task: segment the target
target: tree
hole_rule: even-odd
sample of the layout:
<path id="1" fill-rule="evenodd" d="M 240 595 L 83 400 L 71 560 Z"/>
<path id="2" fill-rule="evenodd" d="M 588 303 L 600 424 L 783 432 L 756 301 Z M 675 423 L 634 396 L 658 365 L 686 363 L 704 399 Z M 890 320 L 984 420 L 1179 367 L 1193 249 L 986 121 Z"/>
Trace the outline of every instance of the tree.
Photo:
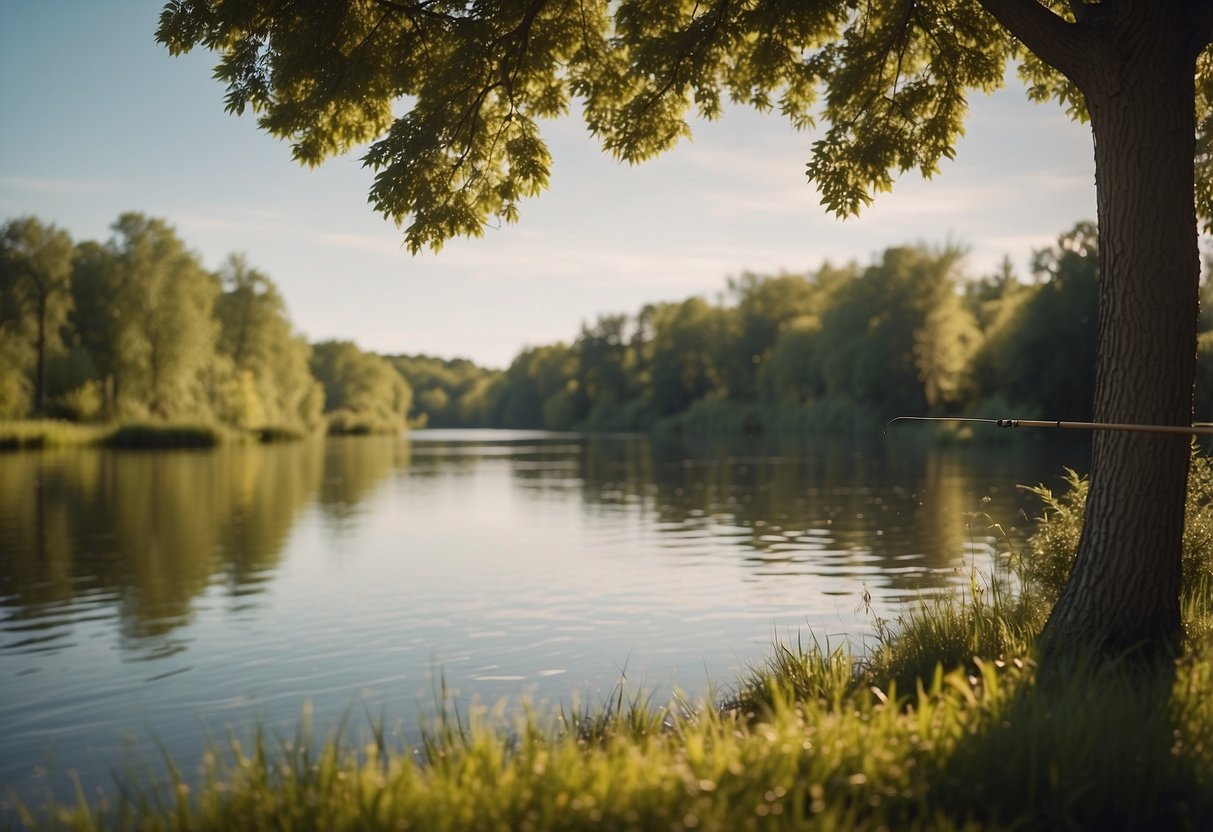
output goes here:
<path id="1" fill-rule="evenodd" d="M 482 396 L 485 388 L 498 376 L 498 372 L 479 367 L 468 359 L 458 358 L 448 360 L 424 355 L 387 357 L 413 390 L 413 407 L 409 415 L 410 423 L 434 428 L 467 427 L 485 426 Z"/>
<path id="2" fill-rule="evenodd" d="M 1057 246 L 1034 252 L 1033 271 L 1039 283 L 1033 286 L 1020 286 L 1012 294 L 1003 296 L 999 311 L 987 330 L 987 337 L 974 360 L 974 387 L 985 396 L 1000 396 L 1026 418 L 1049 418 L 1080 421 L 1090 419 L 1093 400 L 1098 294 L 1098 243 L 1096 230 L 1091 223 L 1080 223 L 1059 238 Z"/>
<path id="3" fill-rule="evenodd" d="M 647 396 L 650 406 L 657 417 L 667 417 L 683 412 L 694 402 L 722 388 L 714 358 L 723 333 L 725 316 L 722 310 L 696 296 L 679 303 L 664 303 L 646 307 L 641 314 L 653 331 L 648 346 L 648 363 Z"/>
<path id="4" fill-rule="evenodd" d="M 117 349 L 124 394 L 155 415 L 167 417 L 192 413 L 202 402 L 200 373 L 213 356 L 217 326 L 212 312 L 219 289 L 218 281 L 204 270 L 197 256 L 189 251 L 166 222 L 136 213 L 125 213 L 113 224 L 114 236 L 107 245 L 113 260 L 111 299 L 115 300 Z"/>
<path id="5" fill-rule="evenodd" d="M 787 275 L 768 277 L 747 273 L 738 278 L 728 280 L 728 294 L 737 304 L 730 310 L 729 319 L 731 332 L 725 337 L 720 358 L 720 371 L 728 398 L 742 401 L 752 399 L 757 391 L 757 380 L 769 359 L 780 329 L 791 321 L 811 312 L 818 299 L 816 287 L 799 276 Z"/>
<path id="6" fill-rule="evenodd" d="M 592 427 L 614 429 L 632 427 L 619 421 L 627 422 L 627 417 L 622 415 L 624 405 L 636 398 L 636 349 L 627 332 L 631 320 L 629 315 L 621 314 L 600 315 L 593 326 L 583 323 L 581 331 L 572 348 L 577 368 L 577 389 L 573 401 L 574 418 L 578 421 L 585 420 Z"/>
<path id="7" fill-rule="evenodd" d="M 48 351 L 60 345 L 60 329 L 66 321 L 72 305 L 71 287 L 73 246 L 70 235 L 52 225 L 48 227 L 33 216 L 8 221 L 0 231 L 0 290 L 8 299 L 7 303 L 17 330 L 25 330 L 32 341 L 35 358 L 34 393 L 34 413 L 45 416 L 47 403 L 46 363 Z"/>
<path id="8" fill-rule="evenodd" d="M 1198 284 L 1197 203 L 1204 219 L 1213 215 L 1213 5 L 1205 0 L 980 0 L 786 1 L 544 0 L 495 4 L 454 0 L 252 0 L 240 3 L 175 0 L 164 8 L 157 36 L 175 54 L 201 45 L 221 53 L 216 76 L 227 84 L 229 111 L 255 110 L 262 129 L 292 142 L 295 158 L 308 165 L 373 140 L 364 161 L 377 172 L 370 200 L 385 215 L 404 223 L 409 248 L 438 247 L 452 234 L 478 235 L 491 219 L 516 220 L 519 200 L 546 187 L 550 160 L 537 121 L 565 113 L 575 96 L 591 131 L 619 158 L 637 162 L 669 149 L 688 133 L 687 111 L 715 118 L 726 98 L 765 110 L 777 109 L 800 128 L 824 123 L 806 168 L 828 210 L 851 215 L 904 171 L 933 175 L 962 132 L 968 92 L 999 87 L 1007 64 L 1017 60 L 1034 99 L 1056 98 L 1093 126 L 1102 284 L 1094 414 L 1101 421 L 1187 425 L 1192 417 Z M 1087 520 L 1073 574 L 1046 626 L 1045 646 L 1088 646 L 1111 655 L 1136 647 L 1161 657 L 1174 649 L 1179 635 L 1179 560 L 1189 448 L 1181 438 L 1126 432 L 1095 434 Z"/>
<path id="9" fill-rule="evenodd" d="M 95 372 L 99 375 L 104 397 L 104 411 L 111 417 L 115 415 L 122 362 L 119 351 L 120 311 L 117 295 L 120 284 L 113 247 L 104 246 L 94 241 L 84 241 L 77 245 L 73 265 L 72 286 L 73 306 L 70 321 L 76 340 L 89 353 Z"/>
<path id="10" fill-rule="evenodd" d="M 231 255 L 219 273 L 224 290 L 215 301 L 215 315 L 219 324 L 217 347 L 219 353 L 229 359 L 234 372 L 223 384 L 229 395 L 221 397 L 232 404 L 227 421 L 247 427 L 279 426 L 313 428 L 319 422 L 322 394 L 309 368 L 311 348 L 304 339 L 293 333 L 283 297 L 271 279 L 250 266 L 242 256 Z"/>
<path id="11" fill-rule="evenodd" d="M 578 361 L 576 352 L 563 342 L 524 350 L 511 363 L 510 367 L 494 382 L 489 394 L 491 400 L 488 409 L 490 423 L 512 428 L 544 428 L 565 431 L 588 414 L 592 402 L 584 400 L 580 413 L 574 411 L 574 395 L 577 387 Z"/>
<path id="12" fill-rule="evenodd" d="M 849 397 L 862 406 L 888 414 L 920 413 L 956 403 L 971 348 L 976 339 L 976 327 L 957 293 L 956 267 L 962 253 L 952 247 L 936 253 L 922 248 L 900 247 L 887 249 L 879 260 L 836 290 L 833 302 L 823 311 L 813 359 L 820 367 L 827 397 Z"/>
<path id="13" fill-rule="evenodd" d="M 312 373 L 323 385 L 326 411 L 329 415 L 329 431 L 354 433 L 401 432 L 406 428 L 406 417 L 411 405 L 412 392 L 405 380 L 389 361 L 375 354 L 364 352 L 350 341 L 326 341 L 314 345 L 310 364 Z"/>
<path id="14" fill-rule="evenodd" d="M 811 405 L 828 393 L 821 371 L 822 360 L 820 338 L 824 317 L 830 314 L 840 299 L 845 299 L 845 289 L 863 272 L 853 263 L 839 269 L 826 262 L 814 273 L 807 276 L 806 281 L 814 290 L 808 310 L 782 324 L 768 361 L 762 364 L 761 385 L 764 396 L 785 406 Z"/>

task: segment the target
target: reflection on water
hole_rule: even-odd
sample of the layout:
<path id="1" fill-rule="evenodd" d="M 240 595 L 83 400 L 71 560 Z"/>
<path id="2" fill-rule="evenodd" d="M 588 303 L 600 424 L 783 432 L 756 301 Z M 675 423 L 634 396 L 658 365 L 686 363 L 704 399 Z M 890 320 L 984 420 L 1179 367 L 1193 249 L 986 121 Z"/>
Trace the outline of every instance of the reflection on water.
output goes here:
<path id="1" fill-rule="evenodd" d="M 0 468 L 0 588 L 4 595 L 6 634 L 23 627 L 49 644 L 71 636 L 71 624 L 90 609 L 100 616 L 112 615 L 120 622 L 123 647 L 157 656 L 167 644 L 164 637 L 193 618 L 192 603 L 209 586 L 223 587 L 232 599 L 259 592 L 272 573 L 299 510 L 318 488 L 323 464 L 323 446 L 313 444 L 291 448 L 239 448 L 205 453 L 189 452 L 125 453 L 91 450 L 6 455 Z M 5 639 L 4 650 L 23 649 Z"/>
<path id="2" fill-rule="evenodd" d="M 1084 466 L 1075 448 L 932 450 L 901 443 L 869 447 L 718 443 L 695 447 L 634 437 L 427 431 L 405 439 L 365 437 L 287 446 L 225 448 L 207 452 L 120 452 L 86 448 L 0 456 L 0 681 L 0 780 L 29 795 L 70 767 L 88 782 L 107 782 L 106 772 L 146 753 L 151 736 L 187 763 L 197 756 L 207 734 L 252 723 L 289 727 L 309 702 L 319 718 L 334 719 L 355 703 L 414 728 L 440 674 L 463 700 L 529 696 L 566 702 L 573 694 L 606 695 L 621 674 L 665 697 L 674 686 L 695 694 L 731 682 L 746 664 L 760 659 L 773 639 L 807 627 L 833 643 L 871 631 L 861 600 L 869 592 L 875 613 L 889 618 L 900 601 L 962 579 L 965 565 L 988 566 L 997 544 L 995 521 L 1014 542 L 1033 506 L 1014 485 L 1055 479 L 1063 464 Z"/>

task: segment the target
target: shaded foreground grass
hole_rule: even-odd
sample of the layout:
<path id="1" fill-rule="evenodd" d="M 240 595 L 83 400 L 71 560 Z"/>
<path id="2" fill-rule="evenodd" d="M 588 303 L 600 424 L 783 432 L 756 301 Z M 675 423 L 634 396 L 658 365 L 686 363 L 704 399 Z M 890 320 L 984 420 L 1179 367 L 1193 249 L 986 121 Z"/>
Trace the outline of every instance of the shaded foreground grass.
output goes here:
<path id="1" fill-rule="evenodd" d="M 663 710 L 642 697 L 618 696 L 596 710 L 530 711 L 509 721 L 501 708 L 461 714 L 447 706 L 416 748 L 389 748 L 382 731 L 361 747 L 340 734 L 321 743 L 256 739 L 249 748 L 235 742 L 207 753 L 195 779 L 173 774 L 166 786 L 124 785 L 109 799 L 25 809 L 24 822 L 35 828 L 95 829 L 718 829 L 1213 829 L 1213 639 L 1210 635 L 1213 583 L 1199 578 L 1213 561 L 1213 526 L 1199 522 L 1213 503 L 1213 483 L 1197 470 L 1193 488 L 1205 495 L 1189 503 L 1198 563 L 1183 600 L 1188 636 L 1184 654 L 1173 666 L 1150 671 L 1135 664 L 1073 665 L 1065 678 L 1039 679 L 1030 656 L 1057 586 L 1030 578 L 1022 563 L 1049 555 L 1082 515 L 1046 499 L 1046 526 L 1034 536 L 1016 574 L 983 580 L 975 576 L 965 592 L 925 601 L 895 623 L 878 622 L 876 646 L 863 658 L 814 644 L 778 645 L 766 662 L 752 669 L 723 703 L 694 707 L 679 699 Z"/>

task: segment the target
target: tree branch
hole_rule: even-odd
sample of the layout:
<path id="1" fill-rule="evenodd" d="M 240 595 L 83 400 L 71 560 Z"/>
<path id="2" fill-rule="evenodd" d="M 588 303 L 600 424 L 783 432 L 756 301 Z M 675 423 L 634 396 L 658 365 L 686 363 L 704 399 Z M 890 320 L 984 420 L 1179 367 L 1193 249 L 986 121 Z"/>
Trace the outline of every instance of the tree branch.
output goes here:
<path id="1" fill-rule="evenodd" d="M 454 20 L 454 16 L 441 12 L 437 12 L 429 7 L 433 4 L 429 2 L 410 2 L 404 3 L 391 0 L 372 0 L 377 4 L 391 10 L 404 14 L 410 18 L 423 17 L 448 22 Z"/>
<path id="2" fill-rule="evenodd" d="M 1030 51 L 1080 86 L 1085 63 L 1084 57 L 1092 46 L 1093 35 L 1085 24 L 1088 17 L 1085 5 L 1078 1 L 1075 13 L 1082 12 L 1077 23 L 1068 22 L 1035 0 L 978 0 L 981 6 L 998 21 Z"/>

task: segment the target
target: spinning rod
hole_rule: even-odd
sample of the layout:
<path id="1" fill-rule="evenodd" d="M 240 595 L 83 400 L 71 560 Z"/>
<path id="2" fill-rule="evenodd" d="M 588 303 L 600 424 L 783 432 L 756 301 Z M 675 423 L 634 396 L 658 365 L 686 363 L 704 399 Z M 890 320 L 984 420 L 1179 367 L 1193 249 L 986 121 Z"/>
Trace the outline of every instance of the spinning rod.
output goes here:
<path id="1" fill-rule="evenodd" d="M 1006 419 L 994 419 L 958 417 L 898 416 L 887 422 L 882 432 L 886 434 L 889 426 L 899 421 L 940 422 L 962 422 L 991 424 L 1001 428 L 1033 427 L 1097 431 L 1118 431 L 1163 434 L 1213 436 L 1213 423 L 1195 423 L 1190 426 L 1136 424 L 1101 422 L 1087 422 L 1052 420 Z"/>

